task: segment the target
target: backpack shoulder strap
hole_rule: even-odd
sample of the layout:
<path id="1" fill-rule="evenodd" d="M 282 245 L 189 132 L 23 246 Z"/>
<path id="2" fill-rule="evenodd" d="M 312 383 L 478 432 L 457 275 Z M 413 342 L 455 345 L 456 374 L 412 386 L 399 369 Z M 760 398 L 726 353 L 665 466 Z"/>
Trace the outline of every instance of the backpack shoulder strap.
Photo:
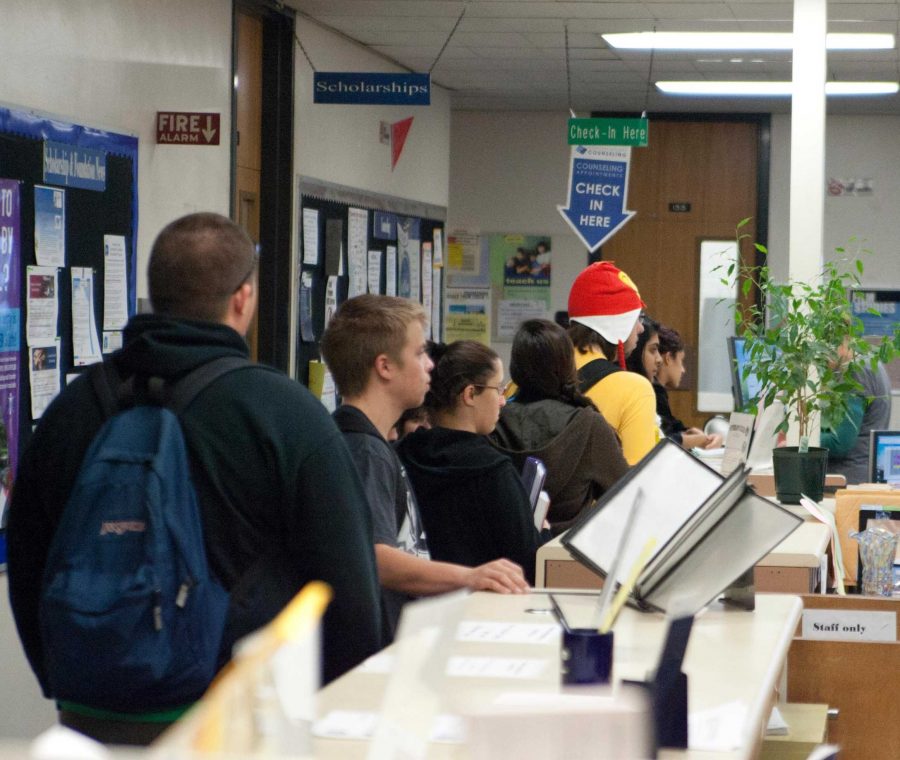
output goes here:
<path id="1" fill-rule="evenodd" d="M 614 372 L 622 371 L 618 365 L 604 358 L 599 358 L 591 361 L 586 364 L 578 371 L 579 381 L 579 390 L 583 395 L 598 382 Z"/>
<path id="2" fill-rule="evenodd" d="M 166 406 L 172 410 L 177 416 L 185 410 L 201 391 L 222 376 L 235 370 L 262 365 L 257 365 L 245 357 L 231 356 L 224 356 L 206 363 L 187 374 L 172 386 L 170 398 Z"/>

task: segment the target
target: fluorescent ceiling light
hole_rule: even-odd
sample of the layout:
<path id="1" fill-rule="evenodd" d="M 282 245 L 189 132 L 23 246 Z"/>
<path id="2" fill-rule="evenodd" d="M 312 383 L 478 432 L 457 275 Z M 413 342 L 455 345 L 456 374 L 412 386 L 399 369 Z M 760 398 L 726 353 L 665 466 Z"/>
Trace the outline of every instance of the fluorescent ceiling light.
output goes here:
<path id="1" fill-rule="evenodd" d="M 640 32 L 603 34 L 602 38 L 612 47 L 624 49 L 691 50 L 793 50 L 793 33 L 728 33 L 706 32 Z M 826 48 L 832 50 L 890 49 L 895 47 L 894 34 L 841 33 L 826 35 Z"/>
<path id="2" fill-rule="evenodd" d="M 792 92 L 792 82 L 754 81 L 657 81 L 655 86 L 665 94 L 686 95 L 743 96 L 790 96 Z M 900 86 L 897 82 L 870 82 L 832 81 L 825 84 L 825 95 L 887 95 L 896 94 Z"/>

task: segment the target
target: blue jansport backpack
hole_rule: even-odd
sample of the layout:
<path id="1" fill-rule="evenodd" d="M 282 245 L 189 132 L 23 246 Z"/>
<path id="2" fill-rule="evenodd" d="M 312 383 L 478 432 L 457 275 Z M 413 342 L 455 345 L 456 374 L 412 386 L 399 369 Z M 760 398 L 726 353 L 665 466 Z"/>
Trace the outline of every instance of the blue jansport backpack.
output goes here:
<path id="1" fill-rule="evenodd" d="M 221 638 L 228 606 L 228 594 L 208 570 L 197 497 L 191 478 L 186 446 L 177 415 L 210 383 L 223 374 L 252 364 L 244 358 L 226 357 L 205 364 L 169 388 L 158 378 L 150 378 L 141 404 L 123 408 L 122 396 L 134 403 L 133 387 L 122 381 L 109 361 L 88 370 L 107 419 L 86 453 L 50 549 L 44 574 L 40 613 L 40 627 L 50 688 L 53 698 L 118 712 L 145 712 L 185 705 L 201 697 L 217 671 Z"/>

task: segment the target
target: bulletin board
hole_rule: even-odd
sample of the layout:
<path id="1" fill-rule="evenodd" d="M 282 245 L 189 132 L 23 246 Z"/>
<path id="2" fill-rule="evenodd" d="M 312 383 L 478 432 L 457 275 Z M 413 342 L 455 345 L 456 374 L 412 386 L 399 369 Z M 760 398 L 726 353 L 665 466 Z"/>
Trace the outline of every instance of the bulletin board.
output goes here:
<path id="1" fill-rule="evenodd" d="M 299 305 L 295 377 L 311 387 L 309 361 L 320 360 L 319 342 L 331 313 L 350 296 L 368 292 L 409 297 L 425 305 L 432 339 L 441 340 L 443 273 L 446 210 L 437 206 L 370 193 L 316 180 L 301 179 L 299 189 L 297 272 L 295 288 Z"/>
<path id="2" fill-rule="evenodd" d="M 4 487 L 9 486 L 19 453 L 28 443 L 33 426 L 57 389 L 65 385 L 67 377 L 117 347 L 125 320 L 136 311 L 137 164 L 138 138 L 69 123 L 29 111 L 0 107 L 0 390 L 6 467 Z M 35 408 L 32 385 L 40 398 Z M 104 284 L 108 272 L 110 288 Z M 40 271 L 28 269 L 41 264 Z M 73 319 L 73 293 L 76 306 Z"/>

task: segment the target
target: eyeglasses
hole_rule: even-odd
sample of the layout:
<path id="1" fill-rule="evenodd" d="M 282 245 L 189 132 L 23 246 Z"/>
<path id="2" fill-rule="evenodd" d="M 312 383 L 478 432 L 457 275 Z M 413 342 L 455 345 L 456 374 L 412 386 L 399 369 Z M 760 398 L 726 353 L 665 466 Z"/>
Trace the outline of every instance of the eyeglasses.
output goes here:
<path id="1" fill-rule="evenodd" d="M 481 384 L 471 384 L 477 388 L 488 388 L 496 390 L 500 396 L 504 396 L 509 387 L 509 382 L 497 386 L 493 385 Z"/>

